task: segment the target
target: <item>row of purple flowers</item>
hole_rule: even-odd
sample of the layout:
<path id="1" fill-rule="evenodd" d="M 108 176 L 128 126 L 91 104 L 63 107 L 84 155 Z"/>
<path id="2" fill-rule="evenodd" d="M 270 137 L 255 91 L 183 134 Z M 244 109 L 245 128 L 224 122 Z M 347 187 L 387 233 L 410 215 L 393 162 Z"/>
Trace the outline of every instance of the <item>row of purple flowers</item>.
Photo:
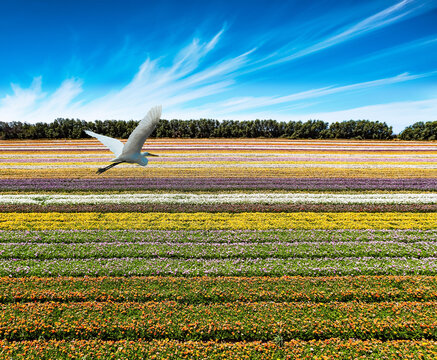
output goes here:
<path id="1" fill-rule="evenodd" d="M 248 177 L 214 178 L 147 178 L 134 177 L 130 178 L 108 178 L 86 179 L 51 178 L 34 178 L 0 179 L 0 191 L 31 190 L 35 191 L 56 190 L 136 190 L 159 189 L 191 190 L 252 189 L 308 190 L 418 190 L 432 191 L 437 190 L 437 178 L 252 178 Z"/>
<path id="2" fill-rule="evenodd" d="M 251 212 L 423 212 L 437 212 L 437 204 L 328 204 L 236 204 L 188 204 L 154 204 L 137 204 L 122 203 L 118 204 L 56 204 L 52 205 L 34 204 L 1 204 L 0 212 L 109 212 L 168 212 L 172 213 L 212 212 L 228 212 L 232 213 Z"/>
<path id="3" fill-rule="evenodd" d="M 388 147 L 384 145 L 342 146 L 340 145 L 336 147 L 331 146 L 327 147 L 323 147 L 319 145 L 297 146 L 283 146 L 279 145 L 271 146 L 245 146 L 225 145 L 221 144 L 209 146 L 190 145 L 176 146 L 169 146 L 165 144 L 161 146 L 151 145 L 144 148 L 145 150 L 162 151 L 172 150 L 183 151 L 227 150 L 236 151 L 243 151 L 247 150 L 254 151 L 303 151 L 332 152 L 346 151 L 351 152 L 369 152 L 374 153 L 391 151 L 389 152 L 412 152 L 416 151 L 425 152 L 433 152 L 437 151 L 437 146 L 396 146 Z M 29 152 L 39 152 L 46 151 L 67 152 L 78 151 L 83 152 L 108 151 L 104 146 L 84 147 L 62 147 L 37 145 L 24 147 L 21 145 L 4 146 L 0 147 L 2 152 L 20 152 L 24 151 Z"/>

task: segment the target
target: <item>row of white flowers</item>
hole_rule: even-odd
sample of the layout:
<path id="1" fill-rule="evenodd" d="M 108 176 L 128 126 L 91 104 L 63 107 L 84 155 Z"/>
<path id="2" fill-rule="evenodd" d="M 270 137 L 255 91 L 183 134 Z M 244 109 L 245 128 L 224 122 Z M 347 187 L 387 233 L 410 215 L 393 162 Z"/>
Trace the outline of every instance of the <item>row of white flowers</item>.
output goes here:
<path id="1" fill-rule="evenodd" d="M 243 203 L 261 203 L 268 204 L 291 203 L 319 203 L 352 204 L 428 204 L 437 203 L 437 193 L 402 193 L 368 194 L 304 193 L 235 193 L 201 194 L 177 193 L 143 194 L 134 193 L 130 194 L 79 195 L 64 195 L 60 194 L 46 195 L 31 194 L 21 195 L 0 195 L 0 204 L 82 204 L 127 203 L 157 203 L 180 204 L 213 204 L 228 203 L 232 204 Z"/>
<path id="2" fill-rule="evenodd" d="M 236 151 L 230 152 L 221 152 L 218 154 L 215 152 L 207 153 L 209 152 L 201 153 L 200 157 L 209 157 L 213 158 L 226 156 L 243 157 L 241 158 L 250 157 L 285 157 L 306 158 L 310 157 L 335 159 L 336 158 L 342 159 L 365 158 L 373 159 L 378 158 L 394 158 L 392 159 L 402 158 L 421 159 L 425 158 L 437 159 L 437 155 L 433 154 L 410 154 L 406 153 L 394 154 L 385 154 L 387 153 L 376 154 L 361 152 L 356 154 L 335 152 L 317 153 L 318 154 L 310 153 L 280 152 L 254 152 L 248 153 Z M 69 154 L 70 153 L 62 154 L 57 153 L 43 154 L 1 154 L 0 159 L 11 159 L 15 158 L 20 159 L 29 158 L 30 160 L 36 158 L 79 158 L 102 157 L 106 157 L 110 158 L 114 155 L 102 152 L 97 152 L 95 153 Z M 162 152 L 158 155 L 161 157 L 198 157 L 199 153 L 174 152 L 168 153 Z"/>

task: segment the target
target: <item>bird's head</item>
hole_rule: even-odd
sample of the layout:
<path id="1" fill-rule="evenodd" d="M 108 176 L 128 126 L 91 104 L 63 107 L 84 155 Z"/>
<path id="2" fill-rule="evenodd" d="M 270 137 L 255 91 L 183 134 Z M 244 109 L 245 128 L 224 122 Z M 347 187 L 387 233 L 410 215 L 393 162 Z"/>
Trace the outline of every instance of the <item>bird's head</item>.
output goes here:
<path id="1" fill-rule="evenodd" d="M 158 157 L 158 155 L 152 154 L 148 152 L 144 152 L 140 154 L 144 157 L 150 156 L 157 157 Z"/>

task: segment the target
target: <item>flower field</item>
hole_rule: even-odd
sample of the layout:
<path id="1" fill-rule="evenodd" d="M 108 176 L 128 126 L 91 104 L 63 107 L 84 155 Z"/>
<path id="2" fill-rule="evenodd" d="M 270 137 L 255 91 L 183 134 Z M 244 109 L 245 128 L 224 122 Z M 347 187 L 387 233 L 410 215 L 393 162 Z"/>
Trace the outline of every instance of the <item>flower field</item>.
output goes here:
<path id="1" fill-rule="evenodd" d="M 123 164 L 99 176 L 94 171 L 107 164 L 112 155 L 96 141 L 1 141 L 0 151 L 0 359 L 194 359 L 437 359 L 437 160 L 437 142 L 312 141 L 248 139 L 150 139 L 147 150 L 159 155 L 145 168 Z"/>

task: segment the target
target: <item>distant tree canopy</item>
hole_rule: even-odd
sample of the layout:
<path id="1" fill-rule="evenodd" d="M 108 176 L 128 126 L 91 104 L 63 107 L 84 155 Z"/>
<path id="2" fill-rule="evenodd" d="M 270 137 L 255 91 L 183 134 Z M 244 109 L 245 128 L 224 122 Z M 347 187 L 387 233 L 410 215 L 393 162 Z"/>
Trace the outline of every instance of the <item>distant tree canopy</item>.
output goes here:
<path id="1" fill-rule="evenodd" d="M 220 121 L 212 119 L 186 120 L 163 120 L 159 122 L 152 136 L 159 138 L 256 138 L 260 137 L 271 138 L 310 139 L 373 139 L 382 140 L 395 138 L 391 127 L 384 122 L 364 120 L 352 120 L 340 122 L 329 123 L 319 120 L 279 122 L 275 120 L 254 120 L 246 121 L 226 120 Z M 118 138 L 127 138 L 133 130 L 138 125 L 138 121 L 109 120 L 88 122 L 83 120 L 58 118 L 51 123 L 42 123 L 30 124 L 19 122 L 0 122 L 0 139 L 79 139 L 88 137 L 83 130 L 89 129 L 98 133 Z M 437 121 L 424 123 L 419 122 L 406 128 L 398 137 L 404 140 L 437 140 Z"/>
<path id="2" fill-rule="evenodd" d="M 403 140 L 437 140 L 437 121 L 432 121 L 424 123 L 425 122 L 418 122 L 408 127 L 401 132 L 398 137 Z"/>

